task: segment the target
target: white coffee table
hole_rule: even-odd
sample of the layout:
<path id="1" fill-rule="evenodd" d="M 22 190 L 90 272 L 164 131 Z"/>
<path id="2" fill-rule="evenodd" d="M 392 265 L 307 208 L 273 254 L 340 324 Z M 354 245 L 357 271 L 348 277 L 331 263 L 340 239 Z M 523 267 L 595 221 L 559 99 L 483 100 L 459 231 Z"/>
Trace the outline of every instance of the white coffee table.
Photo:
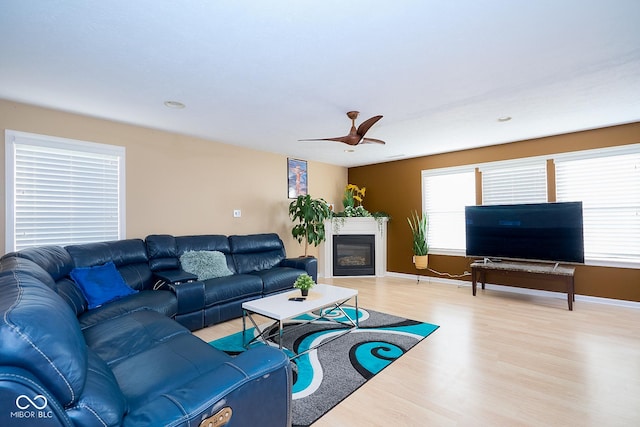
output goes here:
<path id="1" fill-rule="evenodd" d="M 311 289 L 307 298 L 302 301 L 291 301 L 290 298 L 301 297 L 300 291 L 296 290 L 242 303 L 243 315 L 243 343 L 247 348 L 254 340 L 261 339 L 265 341 L 278 335 L 280 349 L 282 349 L 282 340 L 284 321 L 317 310 L 321 310 L 320 317 L 314 320 L 327 319 L 349 327 L 345 332 L 346 333 L 359 326 L 358 315 L 358 290 L 323 284 L 318 284 Z M 325 317 L 326 310 L 322 310 L 328 307 L 339 310 L 345 316 L 349 323 L 340 322 L 334 319 Z M 247 317 L 251 322 L 258 333 L 248 343 L 245 337 Z M 356 315 L 354 320 L 343 310 L 342 306 L 351 299 L 354 299 Z M 274 321 L 270 326 L 260 328 L 253 318 L 254 314 L 266 317 Z M 269 335 L 267 331 L 277 324 L 278 332 Z"/>

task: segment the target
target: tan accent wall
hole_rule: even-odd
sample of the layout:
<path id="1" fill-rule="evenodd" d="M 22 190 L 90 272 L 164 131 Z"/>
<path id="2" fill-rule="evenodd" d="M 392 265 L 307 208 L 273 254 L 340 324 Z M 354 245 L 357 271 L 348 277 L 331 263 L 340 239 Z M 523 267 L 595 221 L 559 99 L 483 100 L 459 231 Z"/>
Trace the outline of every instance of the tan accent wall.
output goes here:
<path id="1" fill-rule="evenodd" d="M 0 165 L 3 184 L 0 189 L 0 223 L 0 244 L 4 253 L 5 231 L 5 176 L 4 145 L 5 129 L 122 146 L 126 148 L 126 238 L 141 238 L 154 233 L 165 233 L 177 235 L 202 234 L 245 234 L 267 232 L 276 232 L 284 240 L 288 256 L 302 255 L 304 250 L 290 235 L 291 223 L 288 216 L 287 179 L 287 156 L 247 149 L 192 137 L 7 101 L 0 99 L 0 127 L 3 146 Z M 309 192 L 314 197 L 321 197 L 332 203 L 340 203 L 347 176 L 347 168 L 315 162 L 308 162 Z M 242 209 L 242 218 L 233 218 L 233 209 Z M 311 253 L 317 255 L 317 248 L 312 248 Z"/>
<path id="2" fill-rule="evenodd" d="M 365 206 L 369 211 L 387 211 L 392 218 L 388 226 L 388 271 L 410 274 L 425 274 L 423 270 L 416 270 L 411 262 L 412 256 L 411 237 L 406 218 L 413 209 L 420 211 L 422 206 L 421 183 L 421 170 L 457 166 L 598 148 L 640 143 L 640 123 L 629 124 L 487 147 L 353 168 L 349 168 L 349 183 L 367 187 Z M 589 266 L 578 266 L 576 274 L 576 290 L 578 294 L 640 302 L 640 269 L 612 268 Z M 456 275 L 469 270 L 470 260 L 464 257 L 431 255 L 429 259 L 429 266 L 435 270 Z"/>

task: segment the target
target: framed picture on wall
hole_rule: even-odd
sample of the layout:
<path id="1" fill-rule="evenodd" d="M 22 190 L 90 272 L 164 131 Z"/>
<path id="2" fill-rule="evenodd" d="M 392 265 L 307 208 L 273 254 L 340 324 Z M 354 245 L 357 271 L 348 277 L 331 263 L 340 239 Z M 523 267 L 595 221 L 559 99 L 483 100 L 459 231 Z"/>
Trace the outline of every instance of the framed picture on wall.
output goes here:
<path id="1" fill-rule="evenodd" d="M 288 198 L 294 199 L 301 195 L 307 195 L 308 191 L 307 182 L 308 182 L 307 161 L 289 158 L 288 157 L 287 162 L 288 190 Z"/>

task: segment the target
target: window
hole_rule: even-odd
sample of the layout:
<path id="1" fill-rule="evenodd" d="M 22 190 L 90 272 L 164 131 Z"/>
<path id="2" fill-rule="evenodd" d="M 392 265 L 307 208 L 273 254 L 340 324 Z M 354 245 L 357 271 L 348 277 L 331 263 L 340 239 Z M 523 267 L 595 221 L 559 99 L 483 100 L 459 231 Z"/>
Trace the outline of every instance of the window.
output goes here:
<path id="1" fill-rule="evenodd" d="M 556 202 L 582 201 L 583 206 L 585 261 L 590 264 L 639 268 L 640 264 L 640 143 L 621 147 L 583 151 L 554 155 Z M 473 166 L 422 171 L 424 211 L 429 215 L 429 238 L 430 250 L 436 253 L 457 255 L 465 250 L 464 206 L 475 204 L 475 185 Z M 547 201 L 547 159 L 536 157 L 476 165 L 482 173 L 482 200 L 484 205 L 499 204 L 538 203 Z"/>
<path id="2" fill-rule="evenodd" d="M 586 261 L 622 263 L 640 263 L 640 145 L 609 149 L 585 151 L 559 156 L 555 160 L 557 201 L 583 201 L 583 210 L 585 251 Z"/>
<path id="3" fill-rule="evenodd" d="M 539 158 L 535 160 L 502 162 L 481 167 L 482 177 L 482 205 L 509 204 L 538 203 L 547 201 L 547 190 L 546 161 Z"/>
<path id="4" fill-rule="evenodd" d="M 7 130 L 5 134 L 6 148 L 6 247 L 7 251 L 19 250 L 25 247 L 43 245 L 62 245 L 120 239 L 124 234 L 124 172 L 125 148 L 25 133 Z"/>
<path id="5" fill-rule="evenodd" d="M 465 227 L 464 208 L 468 205 L 475 205 L 475 169 L 471 167 L 451 168 L 436 170 L 423 171 L 422 175 L 423 181 L 423 195 L 424 211 L 428 214 L 429 226 L 429 242 L 430 252 L 441 253 L 455 253 L 464 252 L 466 244 L 465 237 Z"/>

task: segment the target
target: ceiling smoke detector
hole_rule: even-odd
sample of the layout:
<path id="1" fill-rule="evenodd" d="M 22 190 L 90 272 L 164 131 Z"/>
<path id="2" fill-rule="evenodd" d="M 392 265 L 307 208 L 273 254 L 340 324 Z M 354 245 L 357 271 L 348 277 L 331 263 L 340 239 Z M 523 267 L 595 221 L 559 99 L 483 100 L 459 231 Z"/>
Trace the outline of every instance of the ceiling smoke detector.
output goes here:
<path id="1" fill-rule="evenodd" d="M 177 109 L 181 109 L 185 108 L 185 104 L 181 103 L 182 102 L 167 100 L 169 101 L 165 101 L 164 104 L 167 108 Z"/>

